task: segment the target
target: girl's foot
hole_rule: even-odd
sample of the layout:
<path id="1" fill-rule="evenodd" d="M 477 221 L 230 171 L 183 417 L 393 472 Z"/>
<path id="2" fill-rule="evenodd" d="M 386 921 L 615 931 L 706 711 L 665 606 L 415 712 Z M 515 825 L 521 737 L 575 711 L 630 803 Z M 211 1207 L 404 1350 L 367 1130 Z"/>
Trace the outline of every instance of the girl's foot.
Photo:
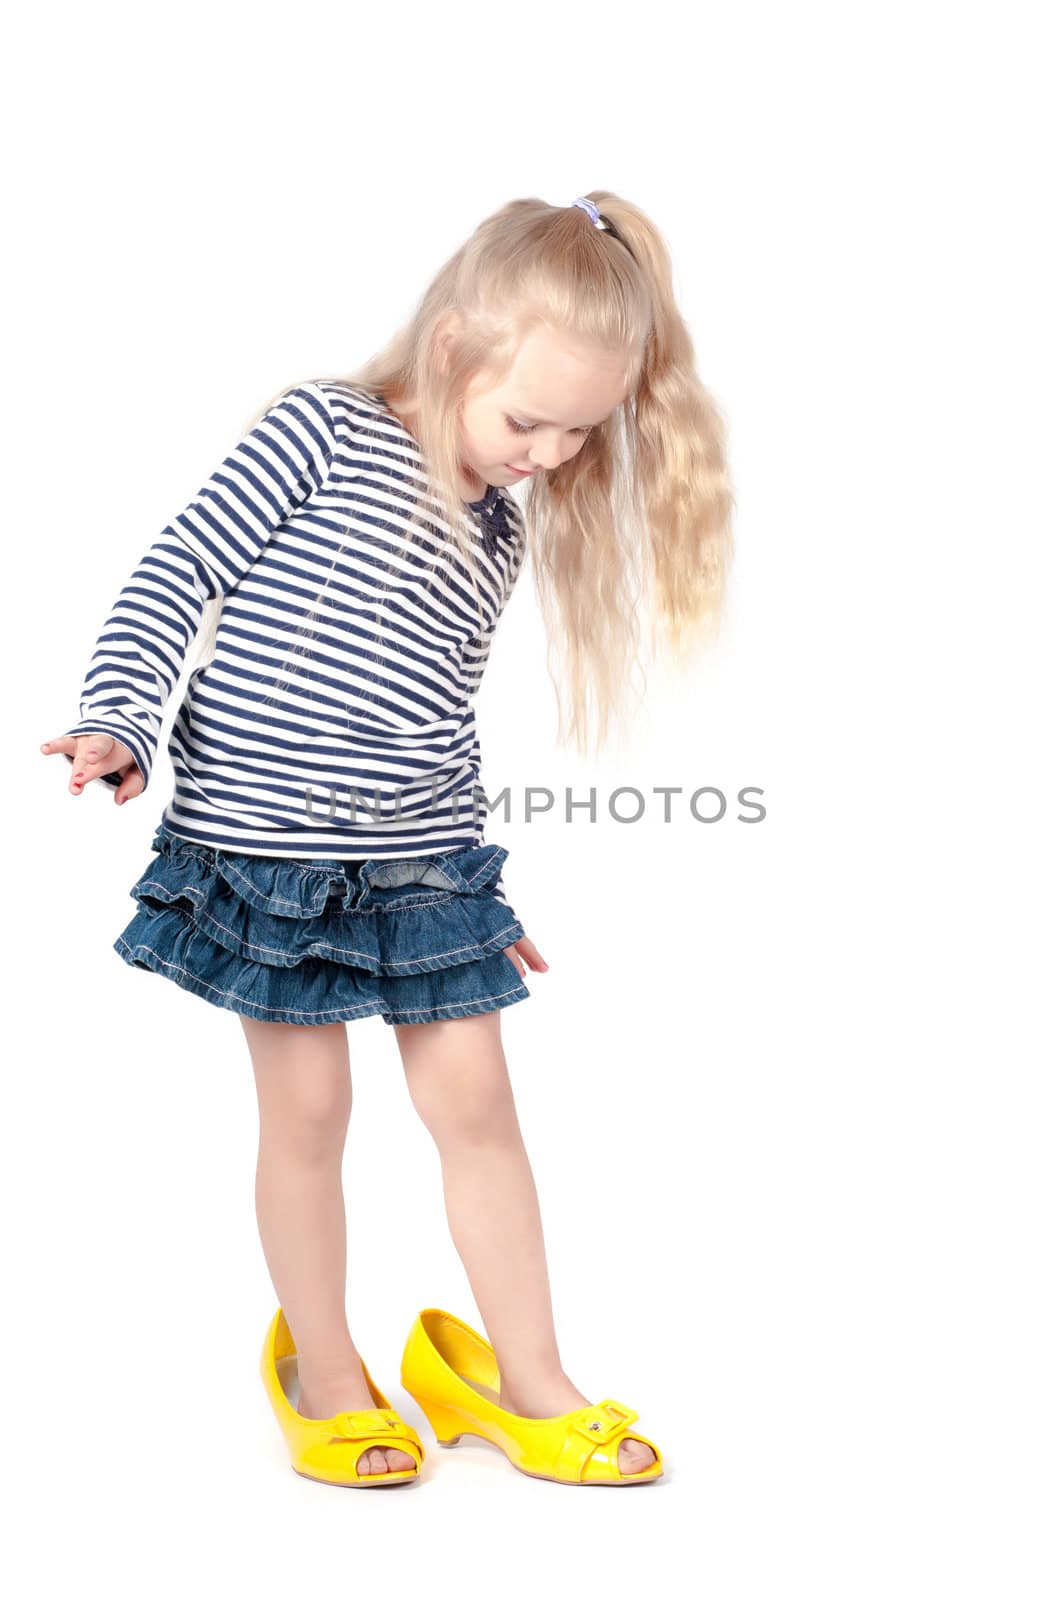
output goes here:
<path id="1" fill-rule="evenodd" d="M 553 1379 L 512 1385 L 502 1378 L 497 1405 L 520 1416 L 535 1418 L 554 1417 L 593 1403 L 562 1374 Z M 624 1438 L 619 1443 L 617 1461 L 621 1473 L 637 1472 L 649 1466 L 657 1457 L 651 1448 L 637 1440 Z M 491 1398 L 490 1391 L 480 1390 Z"/>
<path id="2" fill-rule="evenodd" d="M 301 1384 L 298 1403 L 295 1409 L 300 1415 L 311 1419 L 324 1420 L 346 1411 L 374 1409 L 376 1403 L 360 1374 L 345 1381 L 318 1387 L 312 1391 L 304 1390 Z M 366 1448 L 358 1457 L 357 1468 L 359 1475 L 363 1475 L 410 1469 L 417 1465 L 415 1461 L 407 1452 L 391 1447 L 376 1446 Z"/>

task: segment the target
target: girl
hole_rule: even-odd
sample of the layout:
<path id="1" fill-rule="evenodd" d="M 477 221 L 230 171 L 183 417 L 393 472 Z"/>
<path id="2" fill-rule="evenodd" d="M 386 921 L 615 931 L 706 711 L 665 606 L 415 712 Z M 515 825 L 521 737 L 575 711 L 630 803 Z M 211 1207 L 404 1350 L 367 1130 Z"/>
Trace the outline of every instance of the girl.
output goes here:
<path id="1" fill-rule="evenodd" d="M 341 1161 L 352 1100 L 346 1021 L 377 1014 L 393 1029 L 414 1106 L 439 1145 L 448 1221 L 490 1340 L 436 1307 L 415 1318 L 402 1358 L 402 1381 L 444 1444 L 472 1432 L 493 1441 L 520 1470 L 563 1483 L 630 1485 L 661 1476 L 661 1452 L 630 1426 L 637 1413 L 613 1399 L 593 1403 L 564 1372 L 555 1335 L 537 1193 L 516 1116 L 500 1034 L 500 1010 L 529 996 L 525 972 L 549 969 L 508 903 L 500 877 L 507 850 L 484 842 L 474 699 L 496 627 L 530 545 L 538 595 L 564 651 L 570 704 L 562 732 L 583 751 L 599 744 L 622 711 L 644 593 L 677 658 L 717 637 L 733 534 L 721 415 L 695 375 L 692 345 L 674 301 L 667 249 L 643 211 L 603 190 L 563 207 L 519 199 L 487 219 L 435 277 L 408 327 L 354 375 L 302 382 L 281 393 L 141 560 L 105 622 L 82 688 L 79 721 L 41 748 L 72 760 L 70 794 L 102 779 L 119 805 L 146 789 L 164 709 L 208 602 L 216 602 L 209 661 L 193 670 L 168 743 L 177 782 L 152 840 L 154 858 L 132 889 L 138 911 L 113 946 L 130 966 L 153 971 L 242 1019 L 261 1111 L 255 1211 L 277 1300 L 259 1367 L 296 1471 L 325 1483 L 374 1487 L 419 1476 L 422 1440 L 375 1385 L 347 1327 Z M 511 490 L 527 478 L 525 514 Z"/>

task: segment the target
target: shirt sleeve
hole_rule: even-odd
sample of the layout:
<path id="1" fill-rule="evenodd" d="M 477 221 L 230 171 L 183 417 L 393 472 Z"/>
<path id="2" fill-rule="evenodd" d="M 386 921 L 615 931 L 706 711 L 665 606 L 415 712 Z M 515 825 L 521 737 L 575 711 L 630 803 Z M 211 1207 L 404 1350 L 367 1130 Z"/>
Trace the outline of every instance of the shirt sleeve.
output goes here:
<path id="1" fill-rule="evenodd" d="M 503 588 L 498 614 L 487 630 L 470 641 L 465 666 L 470 699 L 475 696 L 482 682 L 492 640 L 503 610 L 510 597 L 521 569 L 526 546 L 523 521 L 521 515 L 518 538 L 512 546 L 504 577 Z M 519 921 L 506 896 L 501 877 L 489 891 L 510 913 L 519 926 Z M 477 729 L 469 756 L 479 784 L 481 761 L 479 734 Z"/>
<path id="2" fill-rule="evenodd" d="M 522 541 L 510 547 L 502 582 L 502 588 L 498 609 L 491 621 L 466 643 L 463 660 L 468 695 L 471 700 L 477 693 L 481 685 L 494 636 L 521 569 L 524 552 L 524 546 Z"/>
<path id="3" fill-rule="evenodd" d="M 126 581 L 103 626 L 81 687 L 79 720 L 64 731 L 70 737 L 100 732 L 121 740 L 131 751 L 147 785 L 166 703 L 176 683 L 208 600 L 229 594 L 261 554 L 274 532 L 328 478 L 337 445 L 336 428 L 326 393 L 315 383 L 304 383 L 288 390 L 234 447 L 193 500 L 165 528 Z M 117 788 L 122 776 L 110 772 L 104 780 Z"/>
<path id="4" fill-rule="evenodd" d="M 506 896 L 501 877 L 490 890 L 491 895 L 498 900 L 513 917 L 514 922 L 518 922 L 516 915 Z"/>

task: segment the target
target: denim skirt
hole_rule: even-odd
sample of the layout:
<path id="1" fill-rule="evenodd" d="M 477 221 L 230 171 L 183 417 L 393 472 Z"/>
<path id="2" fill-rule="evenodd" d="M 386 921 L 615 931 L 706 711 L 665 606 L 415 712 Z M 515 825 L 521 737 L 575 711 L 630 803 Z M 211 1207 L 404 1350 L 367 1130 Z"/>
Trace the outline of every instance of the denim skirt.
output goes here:
<path id="1" fill-rule="evenodd" d="M 129 965 L 159 973 L 217 1006 L 261 1020 L 318 1025 L 377 1015 L 390 1025 L 456 1018 L 499 1009 L 530 996 L 505 949 L 525 935 L 512 913 L 492 892 L 508 853 L 501 845 L 460 847 L 425 856 L 386 859 L 302 861 L 246 856 L 181 838 L 160 824 L 152 842 L 153 860 L 130 890 L 138 911 L 112 946 Z"/>

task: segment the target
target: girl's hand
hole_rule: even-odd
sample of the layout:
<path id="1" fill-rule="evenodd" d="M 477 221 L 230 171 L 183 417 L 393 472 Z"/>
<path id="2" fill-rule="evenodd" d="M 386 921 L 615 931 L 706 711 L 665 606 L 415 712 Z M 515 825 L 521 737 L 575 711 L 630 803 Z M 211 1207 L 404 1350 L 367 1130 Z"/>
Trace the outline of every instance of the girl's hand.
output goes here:
<path id="1" fill-rule="evenodd" d="M 510 957 L 518 972 L 519 976 L 523 978 L 526 970 L 521 961 L 521 956 L 533 970 L 544 972 L 549 970 L 547 963 L 539 953 L 531 940 L 525 937 L 505 950 L 505 954 Z"/>
<path id="2" fill-rule="evenodd" d="M 72 758 L 73 768 L 68 792 L 79 796 L 87 782 L 110 773 L 118 773 L 124 780 L 114 790 L 115 803 L 119 804 L 142 793 L 145 787 L 145 781 L 130 750 L 116 738 L 100 733 L 78 736 L 62 736 L 48 741 L 39 748 L 46 754 L 60 753 Z"/>

